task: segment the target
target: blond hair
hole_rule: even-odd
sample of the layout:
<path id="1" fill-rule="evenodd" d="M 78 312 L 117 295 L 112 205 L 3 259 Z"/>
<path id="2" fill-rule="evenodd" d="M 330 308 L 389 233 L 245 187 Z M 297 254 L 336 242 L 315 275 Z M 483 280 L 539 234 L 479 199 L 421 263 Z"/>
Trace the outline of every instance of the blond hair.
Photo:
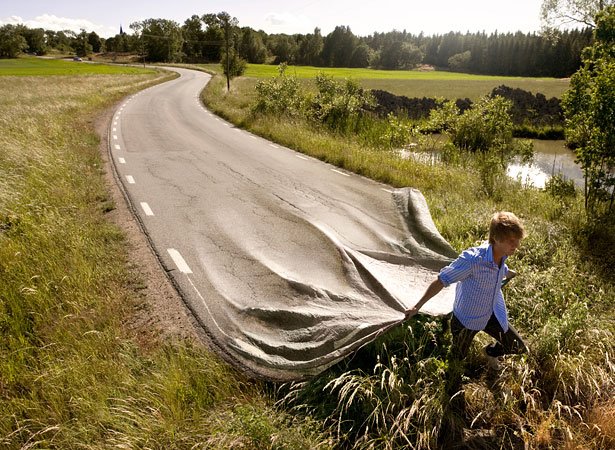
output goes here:
<path id="1" fill-rule="evenodd" d="M 494 214 L 491 219 L 489 230 L 489 243 L 494 244 L 496 240 L 500 241 L 508 237 L 513 236 L 519 239 L 524 238 L 526 234 L 523 225 L 518 217 L 512 212 L 501 211 Z"/>

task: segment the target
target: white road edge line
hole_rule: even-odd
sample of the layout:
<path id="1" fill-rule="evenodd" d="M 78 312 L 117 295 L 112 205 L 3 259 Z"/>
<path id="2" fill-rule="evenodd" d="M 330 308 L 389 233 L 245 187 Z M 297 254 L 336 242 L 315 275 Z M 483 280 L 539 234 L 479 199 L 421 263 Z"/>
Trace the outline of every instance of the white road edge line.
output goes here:
<path id="1" fill-rule="evenodd" d="M 295 155 L 296 157 L 301 159 L 303 160 L 307 160 L 309 159 L 305 157 L 300 155 Z"/>
<path id="2" fill-rule="evenodd" d="M 331 169 L 331 171 L 332 171 L 347 177 L 350 177 L 350 175 L 342 172 L 338 170 L 335 169 Z"/>
<path id="3" fill-rule="evenodd" d="M 127 175 L 126 178 L 129 184 L 135 184 L 135 180 L 134 180 L 133 176 L 129 175 Z"/>
<path id="4" fill-rule="evenodd" d="M 381 188 L 381 190 L 382 190 L 389 193 L 393 193 L 394 191 L 384 188 Z"/>
<path id="5" fill-rule="evenodd" d="M 154 216 L 154 214 L 147 202 L 141 202 L 140 204 L 146 215 L 147 216 Z"/>
<path id="6" fill-rule="evenodd" d="M 190 278 L 191 277 L 186 277 L 193 288 L 199 297 L 202 303 L 205 307 L 207 310 L 211 319 L 220 332 L 225 336 L 229 336 L 228 335 L 220 326 L 215 319 L 207 303 L 204 298 L 200 292 L 196 287 Z"/>
<path id="7" fill-rule="evenodd" d="M 169 248 L 167 251 L 173 260 L 179 271 L 186 274 L 191 274 L 193 273 L 180 253 L 176 249 Z"/>
<path id="8" fill-rule="evenodd" d="M 281 147 L 278 146 L 273 144 L 269 144 L 270 146 L 277 149 Z"/>

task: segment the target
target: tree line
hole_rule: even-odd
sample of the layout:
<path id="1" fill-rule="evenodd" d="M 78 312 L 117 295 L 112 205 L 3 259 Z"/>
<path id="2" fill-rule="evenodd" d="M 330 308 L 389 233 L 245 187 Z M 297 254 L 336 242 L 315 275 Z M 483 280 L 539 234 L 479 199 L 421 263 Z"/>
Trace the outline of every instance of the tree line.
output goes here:
<path id="1" fill-rule="evenodd" d="M 250 63 L 292 64 L 325 67 L 339 67 L 374 68 L 396 70 L 412 69 L 422 64 L 433 66 L 439 69 L 490 75 L 568 77 L 581 66 L 581 50 L 592 43 L 592 28 L 566 30 L 545 36 L 535 33 L 464 33 L 454 32 L 438 35 L 411 34 L 405 31 L 376 32 L 366 37 L 356 36 L 348 26 L 338 26 L 329 34 L 323 36 L 319 27 L 309 34 L 270 34 L 247 27 L 239 27 L 235 21 L 230 29 L 229 44 L 234 56 Z M 22 52 L 44 54 L 53 49 L 63 52 L 73 52 L 79 56 L 102 52 L 139 54 L 144 60 L 152 62 L 178 62 L 201 63 L 221 62 L 225 51 L 226 36 L 224 25 L 220 19 L 221 14 L 193 15 L 182 24 L 168 19 L 148 19 L 131 24 L 132 34 L 121 31 L 111 38 L 103 39 L 95 33 L 30 29 L 22 25 L 5 25 L 0 28 L 0 57 L 13 57 Z"/>

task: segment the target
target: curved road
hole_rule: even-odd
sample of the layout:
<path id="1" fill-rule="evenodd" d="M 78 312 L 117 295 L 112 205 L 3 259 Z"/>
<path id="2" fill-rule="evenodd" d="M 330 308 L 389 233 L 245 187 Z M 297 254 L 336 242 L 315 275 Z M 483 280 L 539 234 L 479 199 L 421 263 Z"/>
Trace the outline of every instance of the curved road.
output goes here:
<path id="1" fill-rule="evenodd" d="M 208 112 L 198 98 L 210 75 L 190 70 L 174 69 L 181 77 L 146 90 L 126 100 L 116 111 L 109 129 L 110 152 L 120 181 L 159 258 L 187 303 L 227 359 L 257 375 L 276 380 L 299 379 L 319 372 L 403 319 L 403 311 L 413 305 L 437 271 L 456 254 L 436 231 L 421 194 L 413 189 L 396 190 L 277 145 L 239 129 Z M 451 311 L 452 291 L 450 287 L 425 306 L 426 313 L 443 314 Z"/>

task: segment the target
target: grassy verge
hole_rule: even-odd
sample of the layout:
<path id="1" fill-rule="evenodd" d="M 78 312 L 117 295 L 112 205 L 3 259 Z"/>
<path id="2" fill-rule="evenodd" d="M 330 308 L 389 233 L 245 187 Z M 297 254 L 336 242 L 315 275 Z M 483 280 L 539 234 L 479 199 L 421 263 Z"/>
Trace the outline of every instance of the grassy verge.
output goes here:
<path id="1" fill-rule="evenodd" d="M 262 385 L 247 380 L 198 346 L 185 342 L 150 342 L 144 347 L 135 327 L 125 328 L 139 307 L 139 268 L 132 268 L 122 232 L 106 220 L 105 215 L 114 206 L 105 185 L 98 138 L 91 123 L 98 113 L 124 96 L 170 77 L 162 72 L 125 70 L 117 75 L 94 74 L 48 77 L 30 76 L 0 77 L 0 249 L 0 448 L 218 448 L 311 448 L 328 446 L 319 424 L 306 420 L 299 421 L 276 409 Z"/>
<path id="2" fill-rule="evenodd" d="M 468 360 L 465 382 L 467 413 L 465 417 L 447 412 L 448 399 L 442 394 L 447 365 L 448 334 L 444 321 L 423 318 L 392 332 L 344 365 L 339 365 L 309 383 L 295 386 L 288 394 L 289 404 L 308 410 L 336 429 L 338 442 L 351 442 L 350 448 L 438 448 L 437 437 L 463 419 L 469 429 L 478 430 L 475 445 L 481 448 L 607 448 L 615 442 L 614 406 L 615 368 L 610 358 L 615 348 L 613 265 L 599 248 L 610 248 L 613 239 L 604 234 L 601 242 L 588 245 L 588 225 L 584 221 L 581 195 L 567 196 L 526 187 L 504 176 L 494 181 L 494 193 L 485 196 L 476 167 L 472 165 L 430 165 L 400 158 L 397 152 L 368 148 L 352 136 L 332 134 L 301 119 L 255 115 L 249 110 L 254 101 L 253 81 L 243 77 L 234 81 L 230 94 L 221 78 L 215 76 L 202 95 L 204 103 L 212 110 L 235 123 L 265 137 L 357 173 L 396 186 L 418 187 L 425 195 L 438 228 L 458 251 L 485 238 L 487 221 L 494 210 L 512 210 L 524 220 L 529 236 L 510 264 L 521 276 L 506 289 L 511 320 L 530 345 L 530 355 L 508 359 L 501 374 L 487 372 L 477 342 Z"/>

